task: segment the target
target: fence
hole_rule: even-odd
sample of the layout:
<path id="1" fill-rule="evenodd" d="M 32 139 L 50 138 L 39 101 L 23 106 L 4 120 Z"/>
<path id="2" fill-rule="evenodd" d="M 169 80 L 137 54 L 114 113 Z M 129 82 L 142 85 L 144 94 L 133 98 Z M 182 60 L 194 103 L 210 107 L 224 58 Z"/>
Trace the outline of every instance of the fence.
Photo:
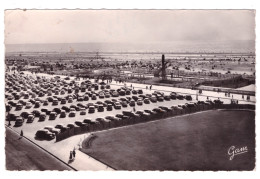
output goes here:
<path id="1" fill-rule="evenodd" d="M 155 120 L 159 120 L 164 118 L 193 113 L 200 111 L 204 111 L 214 109 L 227 109 L 229 110 L 238 109 L 255 110 L 255 105 L 249 104 L 199 104 L 192 107 L 187 107 L 183 109 L 179 108 L 173 109 L 166 112 L 150 114 L 151 115 L 131 117 L 127 119 L 122 119 L 116 118 L 112 121 L 107 120 L 100 123 L 93 124 L 84 126 L 71 128 L 61 133 L 57 134 L 56 135 L 56 140 L 57 142 L 67 138 L 71 136 L 86 133 L 95 131 L 99 131 L 108 129 L 113 128 L 129 125 L 133 125 L 138 123 L 142 123 Z"/>

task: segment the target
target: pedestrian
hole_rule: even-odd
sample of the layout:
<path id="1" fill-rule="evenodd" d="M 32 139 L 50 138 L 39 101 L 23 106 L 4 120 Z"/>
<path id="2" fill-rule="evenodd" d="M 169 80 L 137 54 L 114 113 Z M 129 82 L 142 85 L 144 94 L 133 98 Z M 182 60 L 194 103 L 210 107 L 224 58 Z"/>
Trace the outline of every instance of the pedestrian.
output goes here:
<path id="1" fill-rule="evenodd" d="M 73 153 L 73 157 L 75 158 L 76 153 L 74 148 Z"/>
<path id="2" fill-rule="evenodd" d="M 23 137 L 23 130 L 21 130 L 20 135 L 20 137 Z"/>
<path id="3" fill-rule="evenodd" d="M 148 88 L 148 86 L 146 86 L 146 91 Z"/>
<path id="4" fill-rule="evenodd" d="M 133 111 L 136 112 L 135 106 L 134 108 L 133 106 Z"/>
<path id="5" fill-rule="evenodd" d="M 209 100 L 209 97 L 207 95 L 207 100 Z"/>
<path id="6" fill-rule="evenodd" d="M 242 99 L 244 99 L 244 95 L 242 93 Z"/>
<path id="7" fill-rule="evenodd" d="M 72 160 L 73 159 L 73 155 L 71 150 L 70 153 L 70 155 L 69 159 Z"/>
<path id="8" fill-rule="evenodd" d="M 151 84 L 150 89 L 151 91 L 152 86 Z"/>

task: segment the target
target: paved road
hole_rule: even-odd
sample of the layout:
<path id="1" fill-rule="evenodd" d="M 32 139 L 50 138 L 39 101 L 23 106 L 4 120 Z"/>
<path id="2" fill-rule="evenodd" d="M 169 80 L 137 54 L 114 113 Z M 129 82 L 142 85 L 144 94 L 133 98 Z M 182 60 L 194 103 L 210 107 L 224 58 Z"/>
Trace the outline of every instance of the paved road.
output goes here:
<path id="1" fill-rule="evenodd" d="M 15 132 L 8 128 L 6 128 L 6 145 L 5 149 L 6 153 L 6 169 L 9 170 L 57 170 L 61 171 L 66 170 L 72 170 L 72 169 L 46 152 L 41 149 L 24 138 L 20 138 L 20 136 Z"/>

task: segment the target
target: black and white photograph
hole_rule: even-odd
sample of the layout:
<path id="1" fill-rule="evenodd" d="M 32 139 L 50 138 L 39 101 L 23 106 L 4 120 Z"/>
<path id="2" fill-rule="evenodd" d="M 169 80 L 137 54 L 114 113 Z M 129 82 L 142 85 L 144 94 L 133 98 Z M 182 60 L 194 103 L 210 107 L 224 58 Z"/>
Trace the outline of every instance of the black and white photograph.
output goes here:
<path id="1" fill-rule="evenodd" d="M 5 48 L 4 61 L 4 105 L 5 117 L 4 121 L 5 135 L 5 167 L 7 171 L 216 171 L 254 171 L 256 167 L 256 54 L 255 9 L 95 9 L 6 9 L 4 13 L 4 44 Z"/>

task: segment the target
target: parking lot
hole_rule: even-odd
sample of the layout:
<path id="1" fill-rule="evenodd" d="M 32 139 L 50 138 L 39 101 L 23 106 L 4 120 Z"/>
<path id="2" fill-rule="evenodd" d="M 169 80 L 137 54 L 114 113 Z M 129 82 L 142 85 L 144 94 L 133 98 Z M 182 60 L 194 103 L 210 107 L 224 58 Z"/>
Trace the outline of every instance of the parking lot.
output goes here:
<path id="1" fill-rule="evenodd" d="M 6 80 L 6 103 L 13 105 L 9 113 L 13 115 L 15 119 L 23 113 L 26 112 L 29 114 L 34 113 L 33 120 L 31 123 L 27 123 L 28 119 L 25 117 L 21 126 L 15 126 L 15 121 L 11 121 L 11 127 L 18 132 L 23 131 L 25 136 L 63 160 L 67 162 L 69 151 L 78 147 L 78 144 L 89 134 L 85 134 L 71 137 L 63 141 L 58 142 L 54 139 L 49 141 L 35 138 L 35 135 L 37 131 L 46 127 L 55 129 L 53 128 L 57 125 L 66 126 L 71 123 L 76 126 L 75 122 L 78 121 L 83 122 L 84 119 L 89 119 L 94 122 L 98 118 L 104 118 L 108 116 L 116 116 L 124 111 L 129 111 L 134 112 L 138 111 L 151 110 L 162 106 L 170 108 L 173 106 L 180 107 L 188 103 L 197 102 L 195 93 L 191 94 L 192 100 L 186 100 L 184 94 L 184 99 L 166 99 L 165 96 L 169 96 L 174 90 L 171 91 L 166 87 L 164 91 L 158 91 L 158 87 L 153 87 L 153 89 L 143 89 L 144 86 L 133 84 L 116 84 L 114 82 L 108 86 L 105 84 L 96 83 L 92 80 L 87 83 L 81 83 L 87 79 L 83 79 L 76 81 L 70 77 L 70 79 L 63 76 L 54 78 L 53 76 L 47 75 L 39 75 L 37 77 L 28 73 L 23 74 L 8 74 Z M 110 168 L 88 157 L 84 157 L 82 153 L 78 152 L 81 157 L 80 161 L 75 161 L 72 165 L 80 166 L 85 169 L 81 162 L 87 162 L 87 168 L 93 170 L 101 169 L 105 170 Z M 50 115 L 49 115 L 41 109 L 47 110 L 50 112 L 55 109 L 57 113 L 62 112 L 58 110 L 63 108 L 67 106 L 68 112 L 65 112 L 66 117 L 63 117 L 59 114 L 54 119 L 50 120 Z M 120 89 L 124 91 L 130 90 L 130 95 L 119 95 L 117 98 L 112 96 L 114 90 L 116 91 Z M 150 97 L 154 92 L 163 98 L 163 101 L 151 102 Z M 102 90 L 110 94 L 110 97 L 99 98 L 99 95 Z M 112 110 L 108 112 L 106 105 L 107 105 L 106 100 L 110 100 L 112 105 Z M 46 116 L 45 120 L 41 121 L 37 114 L 36 109 L 41 114 L 45 114 Z M 199 100 L 203 101 L 207 101 L 207 96 L 198 96 Z M 53 105 L 51 100 L 47 101 L 50 97 L 53 99 L 57 99 L 57 105 Z M 98 112 L 98 106 L 104 105 L 104 112 Z M 94 106 L 95 112 L 93 113 L 89 113 L 89 106 Z M 32 105 L 29 109 L 24 106 L 31 100 Z M 115 109 L 115 103 L 118 101 L 121 109 Z M 126 100 L 127 106 L 123 107 L 120 102 Z M 220 99 L 225 103 L 230 103 L 230 99 Z M 149 98 L 149 105 L 143 102 L 145 98 Z M 135 106 L 130 106 L 130 101 L 134 101 Z M 216 99 L 219 97 L 210 97 L 211 101 Z M 75 117 L 70 117 L 70 113 L 75 113 Z M 91 99 L 94 93 L 96 95 L 96 99 Z M 138 100 L 142 101 L 140 105 L 135 102 Z M 134 88 L 137 92 L 137 94 L 133 94 Z M 18 104 L 22 104 L 18 110 L 17 108 Z M 83 110 L 87 114 L 81 115 L 81 114 Z M 26 94 L 29 95 L 28 99 L 25 99 Z M 69 94 L 72 99 L 70 102 L 69 103 Z M 84 96 L 89 96 L 87 101 Z M 65 104 L 60 104 L 63 99 Z M 68 93 L 69 89 L 71 89 L 72 93 Z M 138 91 L 142 87 L 142 92 Z M 62 90 L 65 94 L 60 94 Z M 10 121 L 6 121 L 7 126 Z M 81 96 L 84 101 L 80 100 Z M 94 88 L 98 85 L 98 89 Z M 15 100 L 15 96 L 19 96 Z M 79 103 L 81 103 L 81 107 L 79 107 Z M 92 86 L 90 88 L 85 86 Z M 10 101 L 14 102 L 11 104 Z M 103 90 L 101 88 L 103 86 Z"/>

